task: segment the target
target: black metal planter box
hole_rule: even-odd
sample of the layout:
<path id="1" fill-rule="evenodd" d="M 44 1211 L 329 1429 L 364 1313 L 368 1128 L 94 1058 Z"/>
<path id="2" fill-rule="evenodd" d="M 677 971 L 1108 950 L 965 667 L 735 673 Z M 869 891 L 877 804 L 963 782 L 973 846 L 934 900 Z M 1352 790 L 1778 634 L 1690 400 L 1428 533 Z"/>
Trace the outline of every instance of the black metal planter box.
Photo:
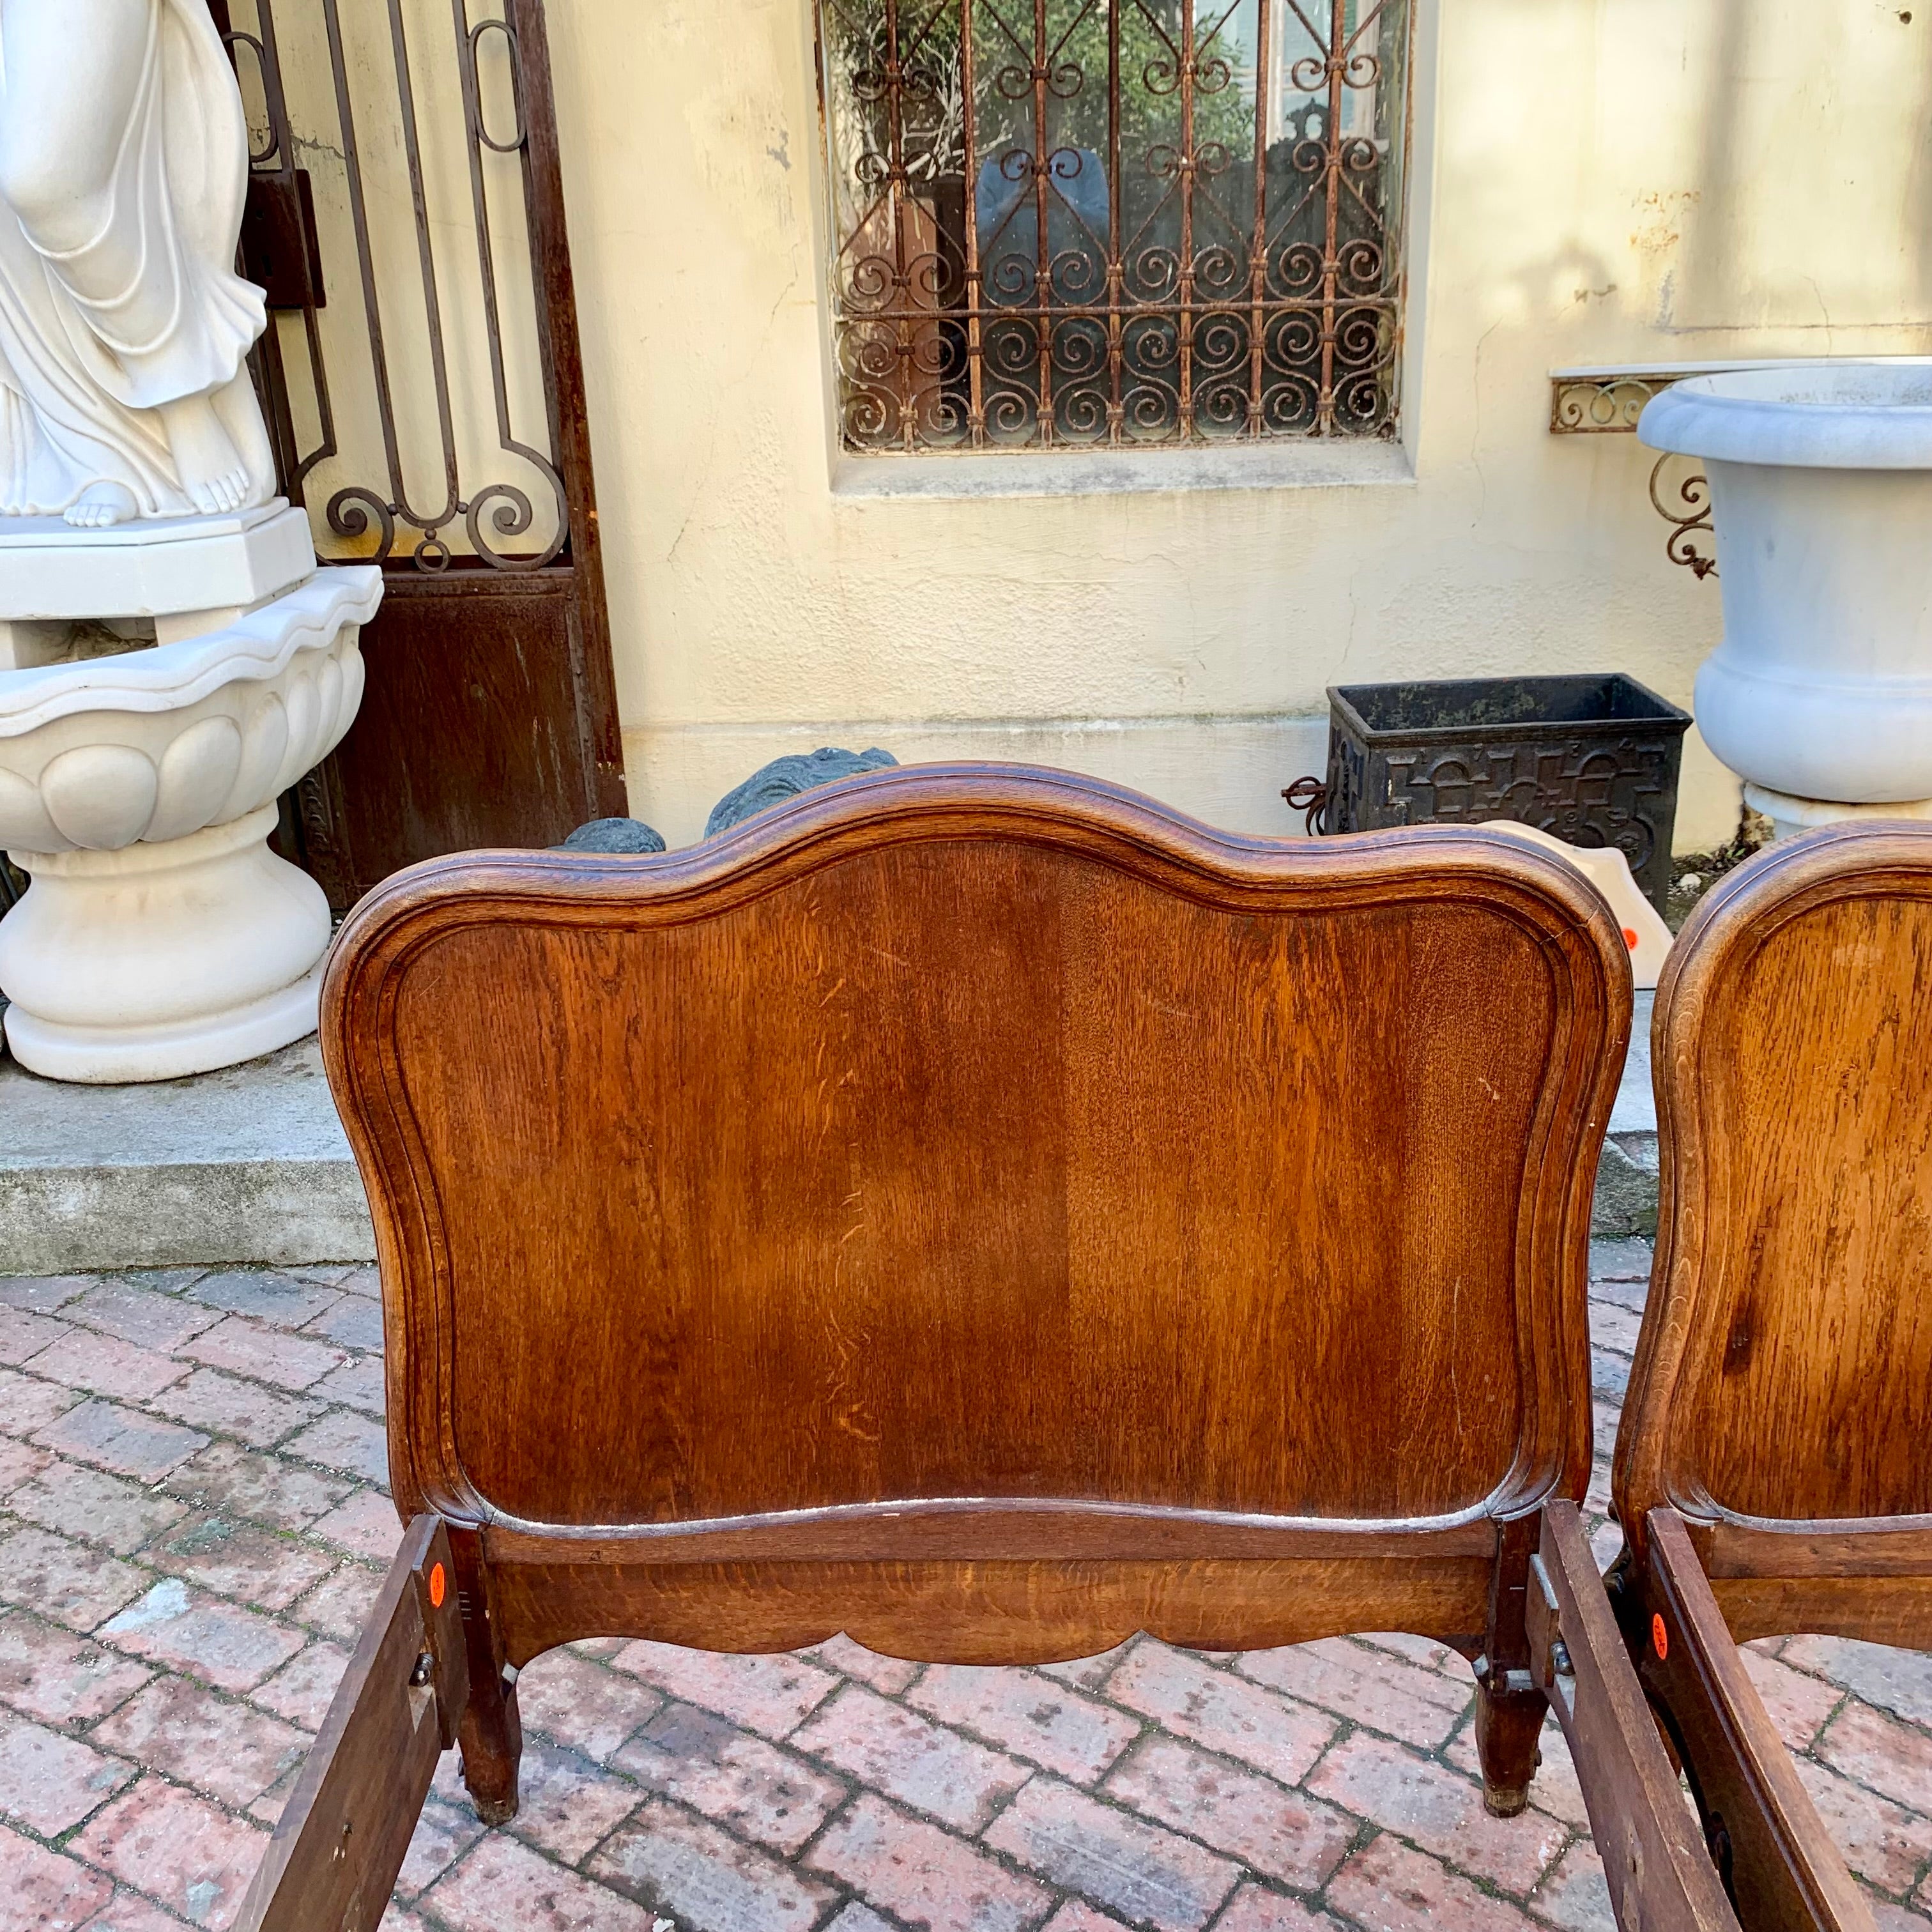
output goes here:
<path id="1" fill-rule="evenodd" d="M 1623 674 L 1402 682 L 1329 688 L 1331 718 L 1323 831 L 1330 834 L 1412 825 L 1507 819 L 1533 825 L 1576 846 L 1621 848 L 1641 890 L 1661 911 L 1668 888 L 1682 740 L 1691 717 Z"/>

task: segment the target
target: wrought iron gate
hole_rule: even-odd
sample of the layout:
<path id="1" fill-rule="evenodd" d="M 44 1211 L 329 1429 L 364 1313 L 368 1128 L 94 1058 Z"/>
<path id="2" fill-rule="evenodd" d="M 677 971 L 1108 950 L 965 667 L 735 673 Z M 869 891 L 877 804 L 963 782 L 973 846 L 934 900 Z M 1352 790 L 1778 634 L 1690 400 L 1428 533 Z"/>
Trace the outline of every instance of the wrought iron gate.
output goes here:
<path id="1" fill-rule="evenodd" d="M 242 242 L 244 271 L 268 289 L 272 322 L 254 360 L 285 494 L 308 509 L 325 562 L 378 562 L 388 574 L 384 606 L 363 638 L 369 680 L 362 713 L 341 750 L 300 786 L 286 836 L 339 907 L 411 860 L 472 846 L 550 844 L 585 820 L 626 809 L 584 389 L 542 0 L 208 0 L 232 55 L 250 116 L 252 180 Z"/>

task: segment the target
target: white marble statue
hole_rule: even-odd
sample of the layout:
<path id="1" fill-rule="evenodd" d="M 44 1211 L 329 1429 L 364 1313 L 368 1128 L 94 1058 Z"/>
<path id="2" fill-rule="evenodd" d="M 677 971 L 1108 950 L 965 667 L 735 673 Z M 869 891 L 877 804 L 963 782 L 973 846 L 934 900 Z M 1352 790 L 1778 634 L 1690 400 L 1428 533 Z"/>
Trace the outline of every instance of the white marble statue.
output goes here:
<path id="1" fill-rule="evenodd" d="M 233 272 L 247 178 L 248 134 L 238 88 L 205 0 L 0 0 L 0 517 L 58 516 L 83 529 L 144 519 L 232 513 L 266 502 L 274 493 L 272 455 L 244 358 L 266 323 L 263 293 Z"/>

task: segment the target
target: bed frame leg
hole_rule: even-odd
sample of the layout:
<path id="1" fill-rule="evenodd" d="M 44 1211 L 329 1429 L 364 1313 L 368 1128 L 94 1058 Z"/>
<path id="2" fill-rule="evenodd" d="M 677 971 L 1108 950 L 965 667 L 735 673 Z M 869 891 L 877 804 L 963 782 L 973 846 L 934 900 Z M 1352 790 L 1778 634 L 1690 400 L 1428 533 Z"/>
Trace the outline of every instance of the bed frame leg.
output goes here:
<path id="1" fill-rule="evenodd" d="M 459 1732 L 462 1774 L 480 1820 L 488 1826 L 500 1826 L 515 1817 L 519 1805 L 518 1781 L 522 1737 L 514 1684 L 499 1678 L 492 1684 L 486 1682 L 473 1688 L 470 1708 Z"/>
<path id="2" fill-rule="evenodd" d="M 1483 1777 L 1485 1808 L 1492 1816 L 1512 1817 L 1522 1814 L 1528 1803 L 1528 1786 L 1540 1761 L 1538 1742 L 1548 1706 L 1530 1672 L 1526 1613 L 1530 1560 L 1536 1550 L 1540 1519 L 1533 1515 L 1508 1520 L 1499 1525 L 1499 1546 L 1492 1591 L 1484 1655 L 1476 1660 L 1478 1696 L 1475 1738 Z"/>
<path id="3" fill-rule="evenodd" d="M 1495 1671 L 1478 1683 L 1476 1742 L 1483 1776 L 1485 1808 L 1492 1816 L 1507 1818 L 1519 1815 L 1527 1806 L 1529 1783 L 1540 1760 L 1539 1740 L 1548 1706 L 1543 1693 L 1528 1686 L 1528 1672 Z M 1520 1685 L 1510 1681 L 1520 1678 L 1526 1681 Z"/>
<path id="4" fill-rule="evenodd" d="M 506 1823 L 515 1816 L 519 1805 L 518 1778 L 523 1738 L 513 1673 L 508 1671 L 491 1611 L 488 1573 L 477 1532 L 452 1528 L 448 1534 L 459 1582 L 470 1676 L 470 1696 L 458 1734 L 463 1778 L 482 1821 L 493 1826 Z"/>

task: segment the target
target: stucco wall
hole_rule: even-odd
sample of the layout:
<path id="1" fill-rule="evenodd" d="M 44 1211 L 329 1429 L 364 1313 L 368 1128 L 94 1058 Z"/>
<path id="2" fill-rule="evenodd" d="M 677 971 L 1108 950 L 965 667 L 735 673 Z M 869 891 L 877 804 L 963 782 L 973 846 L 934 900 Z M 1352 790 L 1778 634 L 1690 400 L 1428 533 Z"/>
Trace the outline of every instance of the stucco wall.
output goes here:
<path id="1" fill-rule="evenodd" d="M 1160 454 L 1116 466 L 1133 487 L 1011 495 L 955 458 L 934 496 L 856 494 L 830 440 L 820 208 L 824 182 L 808 0 L 550 0 L 549 9 L 632 807 L 676 841 L 696 836 L 709 805 L 766 756 L 821 742 L 880 743 L 902 755 L 1041 756 L 1126 778 L 1227 825 L 1289 830 L 1280 787 L 1321 760 L 1328 683 L 1382 677 L 1624 668 L 1681 703 L 1720 628 L 1718 590 L 1668 564 L 1645 486 L 1651 458 L 1630 438 L 1552 438 L 1547 374 L 1557 365 L 1932 349 L 1932 10 L 1844 0 L 1419 0 L 1404 447 L 1330 454 L 1348 482 L 1240 487 L 1164 489 Z M 1679 849 L 1723 838 L 1736 823 L 1736 787 L 1694 740 L 1687 754 Z"/>

